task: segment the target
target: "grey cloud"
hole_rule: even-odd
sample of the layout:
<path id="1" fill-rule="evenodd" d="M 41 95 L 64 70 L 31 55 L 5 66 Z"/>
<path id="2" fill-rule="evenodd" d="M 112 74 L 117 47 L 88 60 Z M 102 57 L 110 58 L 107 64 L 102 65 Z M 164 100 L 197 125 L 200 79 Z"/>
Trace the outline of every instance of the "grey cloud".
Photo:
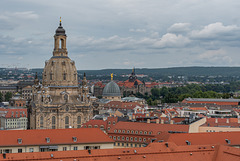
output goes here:
<path id="1" fill-rule="evenodd" d="M 193 39 L 201 39 L 210 40 L 214 40 L 214 39 L 219 41 L 232 40 L 236 40 L 236 38 L 240 38 L 239 34 L 240 32 L 240 27 L 239 27 L 236 25 L 232 25 L 224 26 L 223 23 L 219 22 L 216 22 L 203 27 L 203 29 L 199 30 L 193 30 L 191 33 L 190 37 Z"/>
<path id="2" fill-rule="evenodd" d="M 176 23 L 174 24 L 167 29 L 168 32 L 173 33 L 177 33 L 177 34 L 181 33 L 185 33 L 191 30 L 190 29 L 191 24 L 189 23 Z"/>
<path id="3" fill-rule="evenodd" d="M 178 35 L 170 33 L 166 33 L 168 34 L 163 35 L 161 39 L 153 44 L 154 47 L 159 48 L 174 48 L 183 47 L 190 43 L 190 40 L 186 37 L 185 37 L 182 35 Z"/>
<path id="4" fill-rule="evenodd" d="M 53 38 L 54 32 L 58 25 L 59 17 L 62 16 L 63 22 L 63 26 L 66 30 L 68 38 L 67 45 L 70 57 L 76 58 L 79 62 L 80 69 L 118 68 L 123 68 L 130 67 L 134 64 L 140 67 L 163 67 L 189 65 L 220 65 L 217 61 L 222 62 L 220 56 L 229 61 L 225 61 L 226 64 L 233 64 L 238 65 L 239 63 L 235 61 L 238 57 L 240 35 L 239 30 L 240 22 L 238 16 L 240 1 L 229 0 L 209 1 L 196 0 L 192 1 L 181 0 L 177 1 L 155 0 L 132 0 L 128 1 L 118 0 L 106 0 L 74 1 L 68 2 L 64 0 L 43 0 L 39 1 L 25 0 L 2 0 L 0 3 L 0 29 L 2 30 L 0 38 L 0 53 L 2 57 L 0 63 L 5 62 L 11 62 L 13 59 L 35 67 L 42 67 L 45 59 L 51 58 L 53 47 Z M 216 61 L 206 61 L 211 58 L 198 57 L 209 51 L 220 51 L 224 51 L 228 54 L 218 56 L 213 54 L 212 60 Z"/>

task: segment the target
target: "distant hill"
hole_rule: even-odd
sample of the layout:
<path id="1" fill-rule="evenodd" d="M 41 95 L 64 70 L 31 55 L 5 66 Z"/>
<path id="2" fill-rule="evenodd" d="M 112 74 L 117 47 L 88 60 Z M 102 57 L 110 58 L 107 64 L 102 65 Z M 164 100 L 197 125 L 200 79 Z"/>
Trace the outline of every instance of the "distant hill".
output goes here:
<path id="1" fill-rule="evenodd" d="M 155 77 L 162 76 L 222 76 L 226 77 L 233 76 L 240 76 L 240 67 L 175 67 L 171 68 L 153 68 L 155 69 L 147 68 L 136 68 L 136 74 L 145 74 L 151 76 L 157 76 Z M 132 71 L 132 69 L 103 69 L 101 70 L 78 70 L 78 72 L 82 74 L 84 72 L 88 75 L 108 75 L 112 73 L 119 75 L 126 74 L 130 74 Z M 39 68 L 37 69 L 32 69 L 33 72 L 38 72 L 38 73 L 43 71 L 44 70 Z"/>

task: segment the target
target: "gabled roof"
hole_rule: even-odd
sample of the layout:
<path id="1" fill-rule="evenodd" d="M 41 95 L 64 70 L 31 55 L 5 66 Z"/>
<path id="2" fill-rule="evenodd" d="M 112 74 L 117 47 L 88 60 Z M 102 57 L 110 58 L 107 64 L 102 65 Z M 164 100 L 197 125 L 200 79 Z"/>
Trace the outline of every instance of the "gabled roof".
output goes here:
<path id="1" fill-rule="evenodd" d="M 201 160 L 208 161 L 235 161 L 239 160 L 240 156 L 240 149 L 221 145 L 204 145 L 198 146 L 200 145 L 184 146 L 177 146 L 173 143 L 153 143 L 148 146 L 149 147 L 133 148 L 104 149 L 86 150 L 64 151 L 45 152 L 23 153 L 10 153 L 3 155 L 0 155 L 0 161 L 9 160 L 15 161 L 24 160 L 43 160 L 60 161 L 58 160 L 69 161 L 77 160 L 86 161 L 121 161 L 177 161 L 203 161 Z M 6 159 L 2 157 L 5 156 Z"/>
<path id="2" fill-rule="evenodd" d="M 0 131 L 0 146 L 12 146 L 33 145 L 50 145 L 69 144 L 74 144 L 95 143 L 111 143 L 114 141 L 111 139 L 104 133 L 99 129 L 97 128 L 80 128 L 78 129 L 50 129 L 28 130 L 4 130 Z M 22 143 L 20 144 L 18 143 L 18 139 L 22 139 Z M 78 138 L 76 142 L 73 141 L 73 137 L 74 137 Z M 49 143 L 46 142 L 46 138 L 47 138 L 51 139 Z"/>

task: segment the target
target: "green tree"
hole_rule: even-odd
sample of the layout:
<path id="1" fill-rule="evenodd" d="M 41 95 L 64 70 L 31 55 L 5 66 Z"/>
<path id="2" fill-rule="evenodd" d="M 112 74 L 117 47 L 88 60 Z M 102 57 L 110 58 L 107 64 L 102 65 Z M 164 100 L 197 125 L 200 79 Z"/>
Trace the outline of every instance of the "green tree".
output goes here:
<path id="1" fill-rule="evenodd" d="M 149 98 L 147 101 L 148 106 L 149 105 L 152 105 L 152 98 Z"/>
<path id="2" fill-rule="evenodd" d="M 0 91 L 0 102 L 4 101 L 3 100 L 3 95 Z"/>
<path id="3" fill-rule="evenodd" d="M 13 94 L 11 92 L 7 92 L 5 95 L 5 101 L 9 102 L 12 97 Z"/>

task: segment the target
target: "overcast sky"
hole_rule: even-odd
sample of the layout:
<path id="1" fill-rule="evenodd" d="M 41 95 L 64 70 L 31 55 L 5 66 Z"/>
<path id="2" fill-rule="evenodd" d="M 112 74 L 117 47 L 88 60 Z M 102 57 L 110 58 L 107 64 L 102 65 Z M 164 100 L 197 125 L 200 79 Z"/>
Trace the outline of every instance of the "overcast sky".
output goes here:
<path id="1" fill-rule="evenodd" d="M 59 24 L 59 17 L 62 16 L 62 23 L 67 35 L 67 48 L 71 59 L 75 60 L 76 64 L 78 70 L 87 69 L 128 68 L 152 68 L 192 66 L 240 66 L 240 0 L 0 0 L 0 67 L 14 67 L 43 68 L 45 60 L 51 59 L 53 48 L 53 38 L 55 31 Z"/>

